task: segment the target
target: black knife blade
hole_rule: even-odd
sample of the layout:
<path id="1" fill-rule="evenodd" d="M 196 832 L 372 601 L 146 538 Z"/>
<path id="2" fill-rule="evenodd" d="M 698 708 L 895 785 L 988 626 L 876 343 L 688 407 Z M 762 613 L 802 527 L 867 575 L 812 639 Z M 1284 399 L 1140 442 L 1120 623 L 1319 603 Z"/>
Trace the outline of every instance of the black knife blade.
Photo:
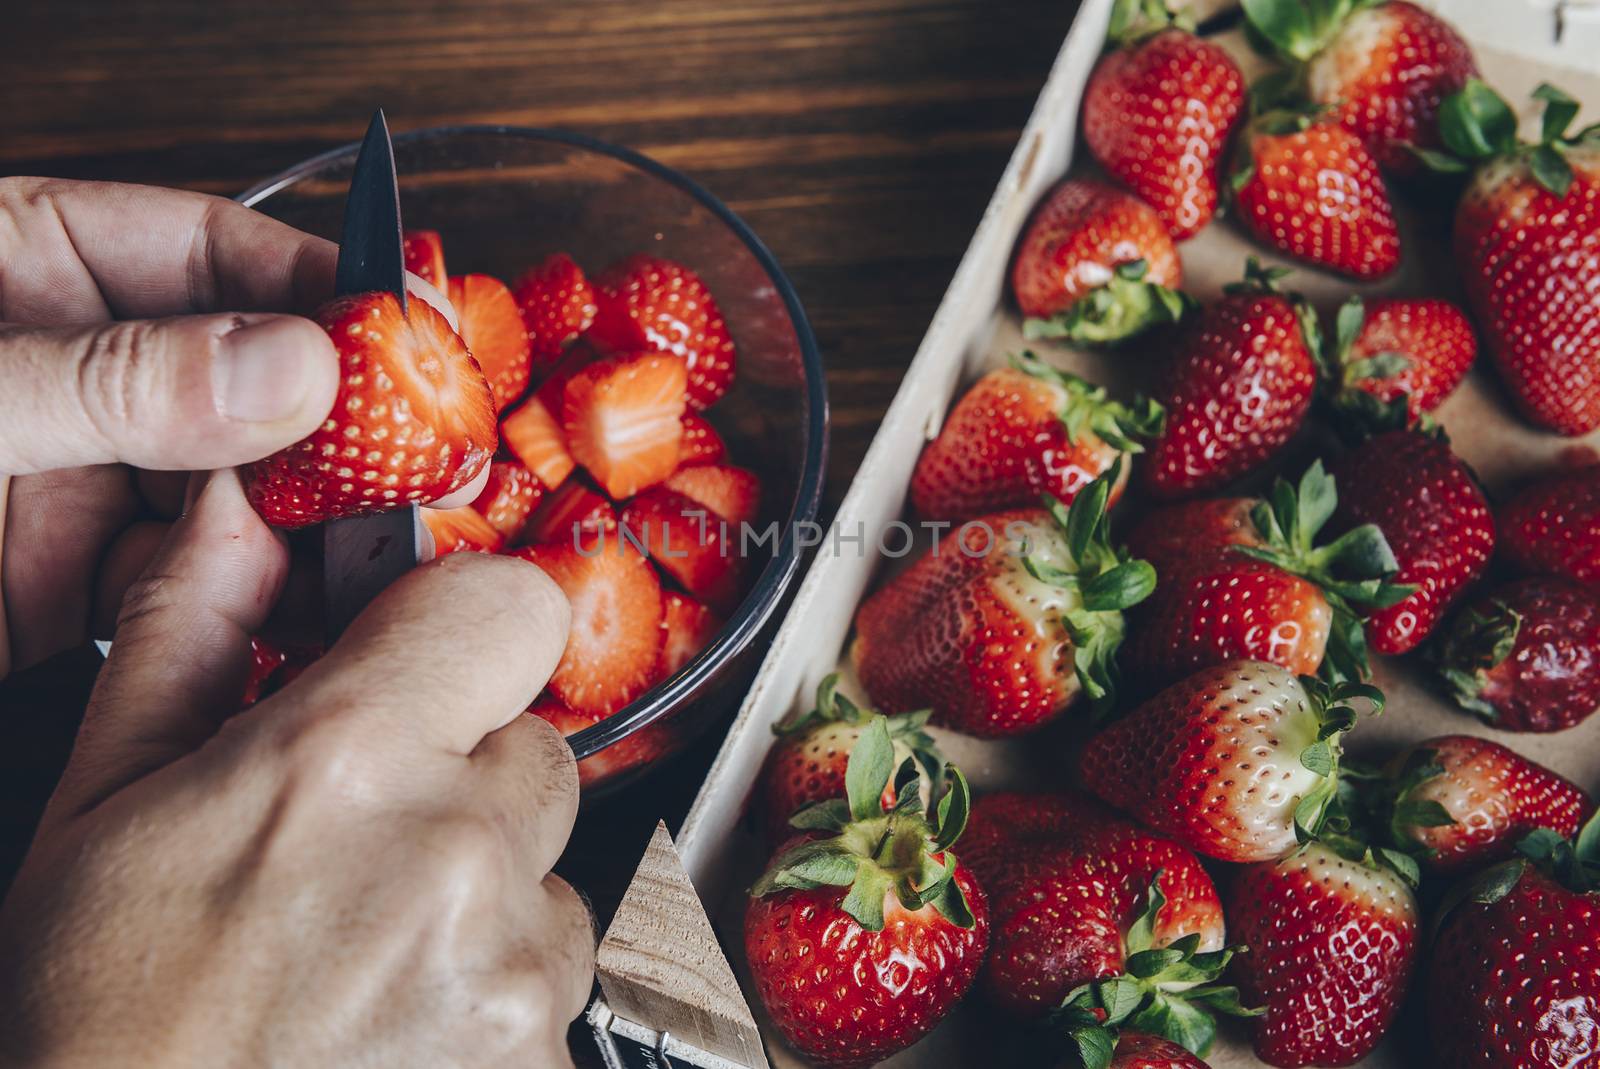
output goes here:
<path id="1" fill-rule="evenodd" d="M 358 153 L 345 206 L 340 249 L 336 271 L 336 291 L 340 295 L 380 291 L 396 294 L 403 313 L 408 311 L 399 198 L 392 144 L 383 110 L 376 110 Z M 419 510 L 414 504 L 368 515 L 331 520 L 323 525 L 324 622 L 327 641 L 331 644 L 357 614 L 384 588 L 419 562 L 423 544 Z"/>

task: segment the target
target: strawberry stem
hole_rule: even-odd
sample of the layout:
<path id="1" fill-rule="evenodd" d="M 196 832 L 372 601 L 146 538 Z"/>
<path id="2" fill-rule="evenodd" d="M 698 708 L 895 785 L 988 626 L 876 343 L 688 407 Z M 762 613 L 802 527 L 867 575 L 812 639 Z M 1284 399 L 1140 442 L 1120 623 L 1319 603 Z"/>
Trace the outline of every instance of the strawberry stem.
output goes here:
<path id="1" fill-rule="evenodd" d="M 1165 411 L 1159 403 L 1141 395 L 1136 396 L 1131 406 L 1110 399 L 1107 390 L 1071 373 L 1053 367 L 1028 350 L 1010 356 L 1012 368 L 1057 386 L 1068 395 L 1057 415 L 1069 442 L 1077 442 L 1086 429 L 1122 452 L 1137 453 L 1144 451 L 1141 439 L 1153 438 L 1161 433 L 1165 424 Z"/>
<path id="2" fill-rule="evenodd" d="M 1023 323 L 1024 337 L 1030 340 L 1063 338 L 1082 344 L 1106 345 L 1123 341 L 1158 325 L 1176 323 L 1198 306 L 1194 299 L 1181 291 L 1143 280 L 1148 271 L 1146 261 L 1139 259 L 1117 265 L 1108 283 L 1094 289 L 1064 310 L 1049 318 L 1029 317 Z"/>

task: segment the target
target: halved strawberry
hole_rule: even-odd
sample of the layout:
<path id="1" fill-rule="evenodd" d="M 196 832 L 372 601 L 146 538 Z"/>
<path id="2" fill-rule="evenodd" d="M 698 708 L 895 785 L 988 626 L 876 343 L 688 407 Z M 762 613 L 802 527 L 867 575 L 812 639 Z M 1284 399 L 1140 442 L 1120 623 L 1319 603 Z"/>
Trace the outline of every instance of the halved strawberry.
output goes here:
<path id="1" fill-rule="evenodd" d="M 715 428 L 701 415 L 692 411 L 686 411 L 682 418 L 684 430 L 680 444 L 679 461 L 680 468 L 699 464 L 716 463 L 722 460 L 726 454 L 725 444 Z"/>
<path id="2" fill-rule="evenodd" d="M 667 725 L 657 721 L 577 763 L 580 787 L 588 788 L 643 767 L 664 754 L 667 748 Z M 526 712 L 552 724 L 565 736 L 569 737 L 604 720 L 604 716 L 577 712 L 552 695 L 541 696 Z"/>
<path id="3" fill-rule="evenodd" d="M 515 284 L 515 296 L 536 369 L 549 369 L 559 363 L 566 348 L 590 327 L 598 310 L 594 291 L 580 267 L 566 253 L 555 253 L 521 276 Z"/>
<path id="4" fill-rule="evenodd" d="M 427 230 L 406 230 L 403 236 L 403 256 L 405 269 L 415 274 L 441 291 L 445 290 L 447 278 L 441 238 L 437 231 Z"/>
<path id="5" fill-rule="evenodd" d="M 708 287 L 693 270 L 675 262 L 641 252 L 607 268 L 595 279 L 598 313 L 588 334 L 604 353 L 650 352 L 669 353 L 682 357 L 686 370 L 689 405 L 703 410 L 726 393 L 734 377 L 735 348 L 725 320 Z"/>
<path id="6" fill-rule="evenodd" d="M 653 684 L 661 643 L 662 593 L 655 573 L 643 556 L 621 538 L 607 538 L 596 552 L 559 541 L 517 550 L 514 554 L 539 566 L 564 590 L 571 606 L 572 618 L 567 647 L 550 681 L 550 690 L 575 711 L 596 716 L 609 716 L 641 695 Z"/>
<path id="7" fill-rule="evenodd" d="M 482 493 L 472 506 L 508 541 L 514 541 L 522 531 L 529 517 L 546 492 L 537 476 L 520 462 L 512 460 L 492 462 L 489 477 Z"/>
<path id="8" fill-rule="evenodd" d="M 613 498 L 627 498 L 671 475 L 676 467 L 683 430 L 686 377 L 684 362 L 676 356 L 647 353 L 603 359 L 580 370 L 568 380 L 563 391 L 561 425 L 572 454 Z"/>
<path id="9" fill-rule="evenodd" d="M 458 313 L 461 334 L 490 384 L 497 408 L 503 409 L 517 400 L 527 389 L 531 373 L 529 341 L 512 295 L 503 283 L 488 275 L 473 274 L 449 278 L 448 297 Z"/>
<path id="10" fill-rule="evenodd" d="M 681 468 L 664 482 L 665 487 L 691 498 L 734 526 L 751 522 L 759 515 L 761 500 L 761 484 L 757 476 L 748 470 L 730 465 L 707 464 L 686 468 Z"/>
<path id="11" fill-rule="evenodd" d="M 422 521 L 434 538 L 436 558 L 460 551 L 495 553 L 504 545 L 505 537 L 474 508 L 464 506 L 448 510 L 428 509 L 421 511 Z"/>
<path id="12" fill-rule="evenodd" d="M 619 519 L 610 500 L 593 489 L 583 480 L 575 478 L 549 494 L 530 518 L 524 530 L 525 540 L 531 544 L 562 542 L 575 545 L 587 540 L 586 536 L 597 533 L 615 531 Z"/>
<path id="13" fill-rule="evenodd" d="M 405 313 L 393 293 L 367 293 L 337 298 L 320 308 L 314 317 L 328 333 L 340 355 L 341 381 L 331 414 L 317 430 L 299 442 L 247 467 L 243 473 L 249 500 L 268 523 L 282 527 L 299 527 L 329 519 L 436 500 L 468 485 L 491 459 L 496 443 L 493 401 L 487 384 L 467 348 L 442 315 L 422 300 L 410 300 Z"/>
<path id="14" fill-rule="evenodd" d="M 630 502 L 623 511 L 620 541 L 633 540 L 646 547 L 652 561 L 690 593 L 722 611 L 730 610 L 738 597 L 742 560 L 738 555 L 738 532 L 691 498 L 663 487 L 649 489 Z"/>
<path id="15" fill-rule="evenodd" d="M 561 428 L 551 411 L 540 397 L 535 394 L 502 420 L 499 433 L 508 449 L 530 470 L 536 475 L 547 490 L 553 490 L 560 486 L 572 472 L 575 462 Z"/>
<path id="16" fill-rule="evenodd" d="M 723 622 L 710 608 L 687 596 L 675 591 L 665 591 L 663 595 L 663 615 L 661 624 L 663 636 L 657 671 L 659 677 L 664 679 L 673 674 L 708 645 L 720 629 Z"/>

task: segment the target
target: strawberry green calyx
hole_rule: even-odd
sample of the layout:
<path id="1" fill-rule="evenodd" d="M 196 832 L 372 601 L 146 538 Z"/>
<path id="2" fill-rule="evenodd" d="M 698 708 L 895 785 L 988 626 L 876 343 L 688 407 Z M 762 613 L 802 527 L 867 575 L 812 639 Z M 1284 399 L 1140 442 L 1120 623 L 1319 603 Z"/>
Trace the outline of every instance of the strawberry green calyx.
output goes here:
<path id="1" fill-rule="evenodd" d="M 1399 565 L 1381 529 L 1370 523 L 1355 528 L 1320 546 L 1315 539 L 1337 507 L 1337 485 L 1318 460 L 1307 469 L 1296 488 L 1279 477 L 1268 496 L 1252 509 L 1251 518 L 1264 546 L 1233 546 L 1231 550 L 1260 560 L 1319 585 L 1334 614 L 1321 673 L 1331 682 L 1366 679 L 1370 674 L 1364 632 L 1359 611 L 1393 606 L 1415 591 L 1414 586 L 1389 582 Z"/>
<path id="2" fill-rule="evenodd" d="M 1574 176 L 1565 153 L 1576 145 L 1600 137 L 1600 124 L 1592 125 L 1569 137 L 1566 132 L 1580 107 L 1573 97 L 1548 83 L 1541 84 L 1532 95 L 1545 104 L 1539 139 L 1531 143 L 1522 141 L 1517 137 L 1518 119 L 1508 103 L 1486 83 L 1472 78 L 1462 89 L 1443 100 L 1438 114 L 1439 132 L 1446 151 L 1417 148 L 1411 149 L 1429 169 L 1446 173 L 1462 173 L 1490 160 L 1517 157 L 1525 158 L 1534 180 L 1557 197 L 1565 197 Z"/>
<path id="3" fill-rule="evenodd" d="M 1374 6 L 1380 0 L 1242 0 L 1252 42 L 1265 51 L 1272 52 L 1291 64 L 1305 64 L 1329 44 L 1350 15 L 1364 7 Z"/>
<path id="4" fill-rule="evenodd" d="M 1372 821 L 1388 839 L 1388 846 L 1376 848 L 1379 858 L 1415 885 L 1418 881 L 1416 861 L 1433 855 L 1434 851 L 1418 843 L 1413 834 L 1415 829 L 1452 826 L 1457 821 L 1442 804 L 1434 799 L 1416 797 L 1416 791 L 1446 772 L 1434 749 L 1416 749 L 1407 754 L 1403 764 L 1386 776 L 1375 777 L 1373 785 L 1377 791 L 1369 803 L 1372 810 Z M 1392 852 L 1402 853 L 1410 863 L 1398 862 L 1391 857 Z"/>
<path id="5" fill-rule="evenodd" d="M 1079 299 L 1066 309 L 1048 318 L 1030 317 L 1023 324 L 1024 337 L 1028 339 L 1065 339 L 1082 344 L 1106 345 L 1120 342 L 1159 325 L 1176 323 L 1198 306 L 1193 298 L 1181 291 L 1144 280 L 1149 270 L 1146 261 L 1139 259 L 1117 265 L 1108 281 Z"/>
<path id="6" fill-rule="evenodd" d="M 1304 747 L 1299 755 L 1300 765 L 1321 777 L 1317 785 L 1300 799 L 1293 815 L 1295 837 L 1300 844 L 1327 839 L 1349 843 L 1349 824 L 1341 794 L 1340 762 L 1343 736 L 1356 725 L 1358 713 L 1352 702 L 1362 700 L 1368 703 L 1370 716 L 1380 715 L 1386 702 L 1382 691 L 1368 684 L 1346 681 L 1331 684 L 1317 677 L 1302 676 L 1298 678 L 1308 698 L 1309 712 L 1317 719 L 1314 739 Z M 1360 860 L 1364 847 L 1351 859 Z"/>
<path id="7" fill-rule="evenodd" d="M 1471 607 L 1459 614 L 1437 648 L 1437 671 L 1461 709 L 1477 715 L 1492 725 L 1499 720 L 1499 712 L 1480 696 L 1488 681 L 1488 674 L 1512 654 L 1521 626 L 1522 616 L 1505 603 L 1496 599 L 1485 612 Z"/>
<path id="8" fill-rule="evenodd" d="M 749 891 L 756 898 L 786 890 L 813 890 L 829 886 L 849 888 L 840 907 L 868 931 L 882 931 L 886 898 L 892 893 L 903 908 L 911 912 L 930 905 L 953 924 L 968 929 L 976 922 L 955 878 L 956 858 L 951 849 L 965 825 L 970 808 L 970 791 L 963 775 L 951 765 L 945 768 L 947 787 L 922 810 L 921 772 L 909 757 L 896 768 L 887 717 L 873 716 L 851 752 L 846 769 L 846 797 L 814 803 L 798 811 L 791 820 L 793 827 L 816 835 L 781 852 Z M 885 813 L 880 800 L 893 777 L 896 805 Z"/>
<path id="9" fill-rule="evenodd" d="M 1407 353 L 1386 351 L 1356 360 L 1350 359 L 1350 353 L 1365 324 L 1365 305 L 1361 296 L 1352 296 L 1340 307 L 1335 324 L 1335 355 L 1326 379 L 1329 403 L 1340 418 L 1341 430 L 1353 437 L 1362 437 L 1407 427 L 1409 423 L 1408 398 L 1402 391 L 1386 401 L 1358 386 L 1361 382 L 1392 379 L 1412 366 L 1413 360 Z M 1419 429 L 1430 434 L 1438 426 L 1425 413 L 1419 422 Z"/>
<path id="10" fill-rule="evenodd" d="M 1121 1028 L 1164 1037 L 1203 1057 L 1216 1036 L 1215 1014 L 1243 1017 L 1259 1016 L 1264 1010 L 1243 1008 L 1237 987 L 1217 983 L 1234 954 L 1245 951 L 1241 945 L 1210 952 L 1199 952 L 1200 934 L 1191 933 L 1163 947 L 1155 946 L 1154 933 L 1157 917 L 1166 903 L 1158 872 L 1146 895 L 1146 905 L 1124 936 L 1124 973 L 1087 983 L 1071 991 L 1047 1020 L 1047 1026 L 1067 1037 L 1067 1064 L 1075 1069 L 1105 1069 L 1110 1065 Z"/>
<path id="11" fill-rule="evenodd" d="M 1050 366 L 1029 350 L 1011 357 L 1012 367 L 1031 376 L 1051 383 L 1062 389 L 1067 395 L 1058 415 L 1069 442 L 1077 442 L 1086 430 L 1093 433 L 1112 446 L 1127 453 L 1143 452 L 1144 447 L 1141 440 L 1159 436 L 1165 424 L 1165 413 L 1160 403 L 1140 395 L 1129 406 L 1110 399 L 1105 389 L 1077 376 Z"/>
<path id="12" fill-rule="evenodd" d="M 1110 492 L 1120 475 L 1123 460 L 1119 457 L 1113 466 L 1080 491 L 1069 507 L 1050 495 L 1045 495 L 1045 506 L 1065 538 L 1070 568 L 1057 566 L 1025 551 L 1023 566 L 1036 580 L 1078 593 L 1077 606 L 1062 609 L 1061 620 L 1074 644 L 1075 673 L 1097 719 L 1114 707 L 1117 684 L 1115 657 L 1125 635 L 1124 611 L 1148 598 L 1156 586 L 1156 572 L 1149 562 L 1130 558 L 1125 550 L 1110 543 L 1106 509 Z"/>
<path id="13" fill-rule="evenodd" d="M 1107 48 L 1113 48 L 1136 42 L 1171 26 L 1191 32 L 1195 31 L 1195 23 L 1186 12 L 1173 12 L 1163 0 L 1114 0 L 1107 31 Z"/>
<path id="14" fill-rule="evenodd" d="M 884 720 L 892 744 L 901 752 L 909 752 L 930 783 L 937 783 L 941 778 L 946 762 L 932 736 L 924 729 L 932 713 L 932 709 L 923 709 L 885 716 L 859 706 L 838 690 L 839 673 L 831 673 L 819 683 L 813 708 L 797 716 L 792 716 L 773 726 L 772 731 L 781 738 L 800 735 L 826 724 L 841 723 L 863 728 L 877 716 Z"/>

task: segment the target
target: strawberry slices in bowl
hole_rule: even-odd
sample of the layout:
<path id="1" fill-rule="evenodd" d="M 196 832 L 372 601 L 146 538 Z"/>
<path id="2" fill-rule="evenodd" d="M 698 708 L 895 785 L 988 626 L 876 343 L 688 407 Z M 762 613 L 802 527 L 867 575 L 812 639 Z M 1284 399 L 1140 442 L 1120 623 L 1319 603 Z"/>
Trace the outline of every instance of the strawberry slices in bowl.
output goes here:
<path id="1" fill-rule="evenodd" d="M 448 497 L 455 508 L 422 510 L 436 552 L 514 553 L 549 572 L 574 607 L 567 653 L 529 713 L 557 725 L 577 752 L 585 796 L 618 786 L 682 747 L 735 703 L 756 666 L 746 654 L 798 570 L 804 530 L 819 508 L 826 433 L 826 403 L 819 353 L 793 288 L 769 253 L 739 219 L 693 181 L 633 152 L 567 133 L 499 126 L 411 131 L 394 139 L 409 271 L 427 283 L 404 317 L 377 298 L 344 298 L 316 312 L 345 357 L 346 378 L 330 425 L 246 473 L 253 501 L 269 522 L 288 527 Z M 311 233 L 337 236 L 354 144 L 309 160 L 240 196 L 243 202 Z"/>

